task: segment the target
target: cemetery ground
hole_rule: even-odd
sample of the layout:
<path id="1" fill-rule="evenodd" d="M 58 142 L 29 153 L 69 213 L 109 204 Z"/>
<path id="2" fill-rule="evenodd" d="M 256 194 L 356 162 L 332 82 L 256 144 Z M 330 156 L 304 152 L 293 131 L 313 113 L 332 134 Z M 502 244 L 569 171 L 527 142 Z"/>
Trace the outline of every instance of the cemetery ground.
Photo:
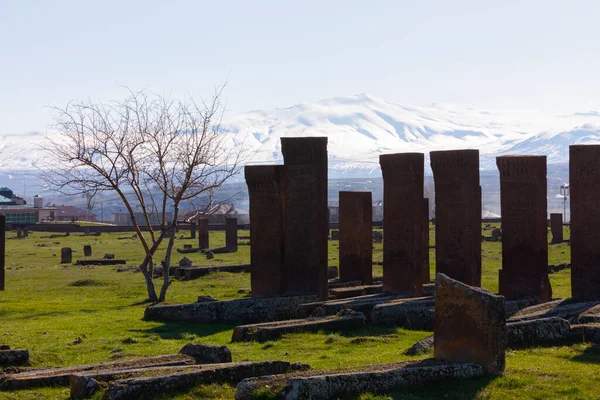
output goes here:
<path id="1" fill-rule="evenodd" d="M 360 330 L 309 334 L 289 334 L 279 340 L 265 343 L 249 342 L 230 343 L 234 325 L 213 325 L 149 322 L 143 320 L 146 294 L 143 278 L 135 269 L 143 255 L 138 241 L 127 237 L 134 233 L 103 234 L 97 237 L 78 235 L 49 239 L 47 233 L 31 232 L 28 238 L 17 240 L 14 232 L 7 232 L 6 291 L 0 293 L 0 343 L 29 350 L 33 367 L 65 366 L 115 360 L 133 356 L 175 354 L 188 342 L 228 345 L 235 361 L 284 360 L 309 364 L 313 369 L 334 370 L 366 365 L 424 358 L 432 355 L 407 356 L 403 353 L 417 341 L 429 336 L 432 332 L 370 326 Z M 504 376 L 448 381 L 425 387 L 413 388 L 390 394 L 365 394 L 362 399 L 406 398 L 413 399 L 507 399 L 511 398 L 554 399 L 597 398 L 600 370 L 600 349 L 588 344 L 578 344 L 571 346 L 534 348 L 507 351 L 507 367 Z M 249 296 L 250 274 L 218 272 L 190 281 L 174 280 L 167 295 L 167 303 L 188 303 L 203 295 L 221 299 L 231 299 Z M 86 243 L 92 246 L 94 258 L 100 258 L 106 253 L 114 253 L 116 258 L 125 258 L 131 270 L 117 273 L 115 266 L 77 266 L 60 263 L 60 247 L 73 247 L 73 260 L 83 259 L 83 247 Z M 496 293 L 501 259 L 501 242 L 482 242 L 483 263 L 482 286 Z M 237 253 L 218 254 L 210 261 L 202 253 L 184 254 L 196 265 L 232 265 L 250 263 L 249 248 L 246 239 L 241 239 Z M 156 398 L 232 399 L 235 388 L 228 385 L 209 385 Z M 69 397 L 69 388 L 41 388 L 29 390 L 0 391 L 0 399 L 65 399 Z M 554 298 L 570 296 L 570 270 L 564 269 L 550 275 Z M 569 263 L 570 247 L 564 243 L 549 246 L 549 264 Z M 338 241 L 329 241 L 329 265 L 338 265 Z M 176 247 L 183 248 L 184 243 L 196 246 L 197 239 L 189 239 L 189 231 L 179 231 Z M 224 246 L 224 232 L 210 231 L 211 248 Z M 382 260 L 382 244 L 374 244 L 373 261 Z M 430 249 L 431 277 L 435 270 L 435 250 Z M 382 276 L 381 266 L 374 265 L 374 276 Z M 184 255 L 174 252 L 174 265 Z M 430 227 L 431 244 L 434 244 L 434 227 Z M 492 234 L 488 226 L 482 232 L 486 237 Z M 248 236 L 248 231 L 239 231 L 239 236 Z M 568 227 L 565 227 L 565 239 L 569 239 Z"/>

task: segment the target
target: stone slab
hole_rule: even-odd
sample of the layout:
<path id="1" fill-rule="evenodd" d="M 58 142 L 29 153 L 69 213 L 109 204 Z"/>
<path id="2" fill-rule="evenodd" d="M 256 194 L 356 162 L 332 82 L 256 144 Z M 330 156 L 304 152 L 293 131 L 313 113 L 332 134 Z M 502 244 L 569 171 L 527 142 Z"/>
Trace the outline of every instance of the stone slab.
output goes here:
<path id="1" fill-rule="evenodd" d="M 29 361 L 29 354 L 28 350 L 13 350 L 7 349 L 5 350 L 0 350 L 0 366 L 6 367 L 11 366 L 19 366 L 27 364 Z"/>
<path id="2" fill-rule="evenodd" d="M 343 398 L 356 398 L 360 394 L 370 392 L 387 392 L 405 387 L 429 385 L 441 380 L 476 377 L 484 375 L 484 369 L 479 365 L 468 363 L 439 363 L 429 360 L 419 362 L 390 365 L 374 365 L 349 372 L 321 372 L 297 376 L 281 377 L 280 378 L 271 376 L 248 378 L 238 384 L 235 395 L 235 400 L 250 400 L 258 392 L 275 389 L 278 394 L 277 398 L 288 400 L 321 400 Z"/>
<path id="3" fill-rule="evenodd" d="M 104 397 L 107 400 L 116 400 L 138 398 L 185 389 L 199 384 L 220 383 L 237 383 L 245 378 L 270 374 L 280 374 L 306 368 L 308 366 L 282 361 L 265 361 L 263 362 L 248 362 L 221 364 L 212 365 L 211 368 L 204 368 L 197 371 L 186 372 L 162 376 L 127 379 L 110 382 Z"/>
<path id="4" fill-rule="evenodd" d="M 234 329 L 232 336 L 232 342 L 245 341 L 256 341 L 261 342 L 278 339 L 284 334 L 300 332 L 312 332 L 334 330 L 336 331 L 361 328 L 367 323 L 364 314 L 347 310 L 347 312 L 341 312 L 340 315 L 332 316 L 292 320 L 280 322 L 273 322 L 256 324 L 239 326 Z"/>
<path id="5" fill-rule="evenodd" d="M 513 348 L 528 347 L 542 345 L 558 344 L 566 342 L 569 338 L 571 334 L 571 330 L 570 323 L 566 320 L 555 317 L 532 320 L 507 323 L 506 328 L 506 334 L 507 346 Z"/>
<path id="6" fill-rule="evenodd" d="M 436 300 L 432 297 L 423 297 L 421 298 L 412 298 L 396 300 L 386 303 L 376 305 L 372 310 L 370 319 L 372 323 L 377 324 L 392 325 L 408 329 L 421 330 L 433 330 L 434 318 L 434 307 Z"/>
<path id="7" fill-rule="evenodd" d="M 220 272 L 242 273 L 251 271 L 251 264 L 243 264 L 241 265 L 219 266 L 186 267 L 179 268 L 175 270 L 175 277 L 180 278 L 187 280 L 193 280 L 207 275 L 211 273 Z"/>
<path id="8" fill-rule="evenodd" d="M 104 259 L 91 259 L 77 260 L 74 264 L 80 266 L 97 265 L 103 266 L 106 265 L 126 265 L 127 263 L 128 262 L 124 259 L 106 259 L 102 258 Z"/>

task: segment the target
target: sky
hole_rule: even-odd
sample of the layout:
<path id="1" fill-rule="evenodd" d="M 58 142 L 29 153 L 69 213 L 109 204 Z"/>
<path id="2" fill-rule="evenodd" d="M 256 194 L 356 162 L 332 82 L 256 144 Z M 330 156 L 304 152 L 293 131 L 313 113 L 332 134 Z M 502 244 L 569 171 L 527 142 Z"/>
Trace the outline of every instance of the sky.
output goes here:
<path id="1" fill-rule="evenodd" d="M 187 95 L 209 97 L 214 87 L 227 82 L 224 94 L 228 116 L 257 109 L 283 108 L 304 102 L 365 92 L 398 104 L 417 105 L 447 103 L 490 109 L 559 112 L 600 110 L 600 23 L 600 2 L 593 0 L 465 1 L 400 1 L 306 0 L 293 2 L 280 0 L 196 1 L 109 0 L 67 1 L 0 0 L 0 135 L 52 129 L 54 107 L 63 107 L 71 100 L 91 99 L 102 102 L 125 98 L 124 85 L 135 90 L 146 89 L 175 98 Z"/>

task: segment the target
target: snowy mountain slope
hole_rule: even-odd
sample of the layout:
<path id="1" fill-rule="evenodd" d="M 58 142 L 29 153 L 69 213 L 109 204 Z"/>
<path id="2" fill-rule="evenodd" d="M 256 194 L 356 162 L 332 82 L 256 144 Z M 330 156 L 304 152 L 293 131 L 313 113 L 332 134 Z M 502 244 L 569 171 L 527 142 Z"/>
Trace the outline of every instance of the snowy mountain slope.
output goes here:
<path id="1" fill-rule="evenodd" d="M 476 148 L 481 152 L 481 169 L 495 169 L 495 156 L 501 154 L 546 154 L 550 163 L 565 163 L 568 159 L 568 145 L 579 143 L 600 143 L 600 113 L 592 112 L 563 115 L 552 115 L 535 113 L 487 111 L 444 104 L 436 104 L 425 107 L 406 106 L 393 103 L 364 94 L 332 98 L 310 103 L 305 103 L 282 109 L 252 111 L 232 117 L 222 123 L 222 128 L 230 135 L 231 145 L 246 144 L 254 155 L 250 163 L 282 163 L 280 137 L 328 136 L 328 142 L 330 177 L 343 176 L 350 177 L 379 175 L 378 155 L 387 153 L 415 151 L 427 153 L 433 150 Z M 33 169 L 43 158 L 43 153 L 35 148 L 44 139 L 40 133 L 30 133 L 22 135 L 0 135 L 0 171 Z"/>

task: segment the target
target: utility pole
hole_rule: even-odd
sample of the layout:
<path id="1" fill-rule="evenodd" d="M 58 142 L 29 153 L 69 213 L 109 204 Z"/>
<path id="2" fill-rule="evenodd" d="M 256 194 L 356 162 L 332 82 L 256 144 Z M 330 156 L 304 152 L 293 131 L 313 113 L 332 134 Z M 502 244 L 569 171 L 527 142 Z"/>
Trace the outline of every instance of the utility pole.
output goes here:
<path id="1" fill-rule="evenodd" d="M 567 199 L 569 196 L 569 183 L 564 183 L 560 188 L 560 192 L 563 197 L 563 211 L 564 219 L 565 223 L 567 221 L 566 206 Z"/>

